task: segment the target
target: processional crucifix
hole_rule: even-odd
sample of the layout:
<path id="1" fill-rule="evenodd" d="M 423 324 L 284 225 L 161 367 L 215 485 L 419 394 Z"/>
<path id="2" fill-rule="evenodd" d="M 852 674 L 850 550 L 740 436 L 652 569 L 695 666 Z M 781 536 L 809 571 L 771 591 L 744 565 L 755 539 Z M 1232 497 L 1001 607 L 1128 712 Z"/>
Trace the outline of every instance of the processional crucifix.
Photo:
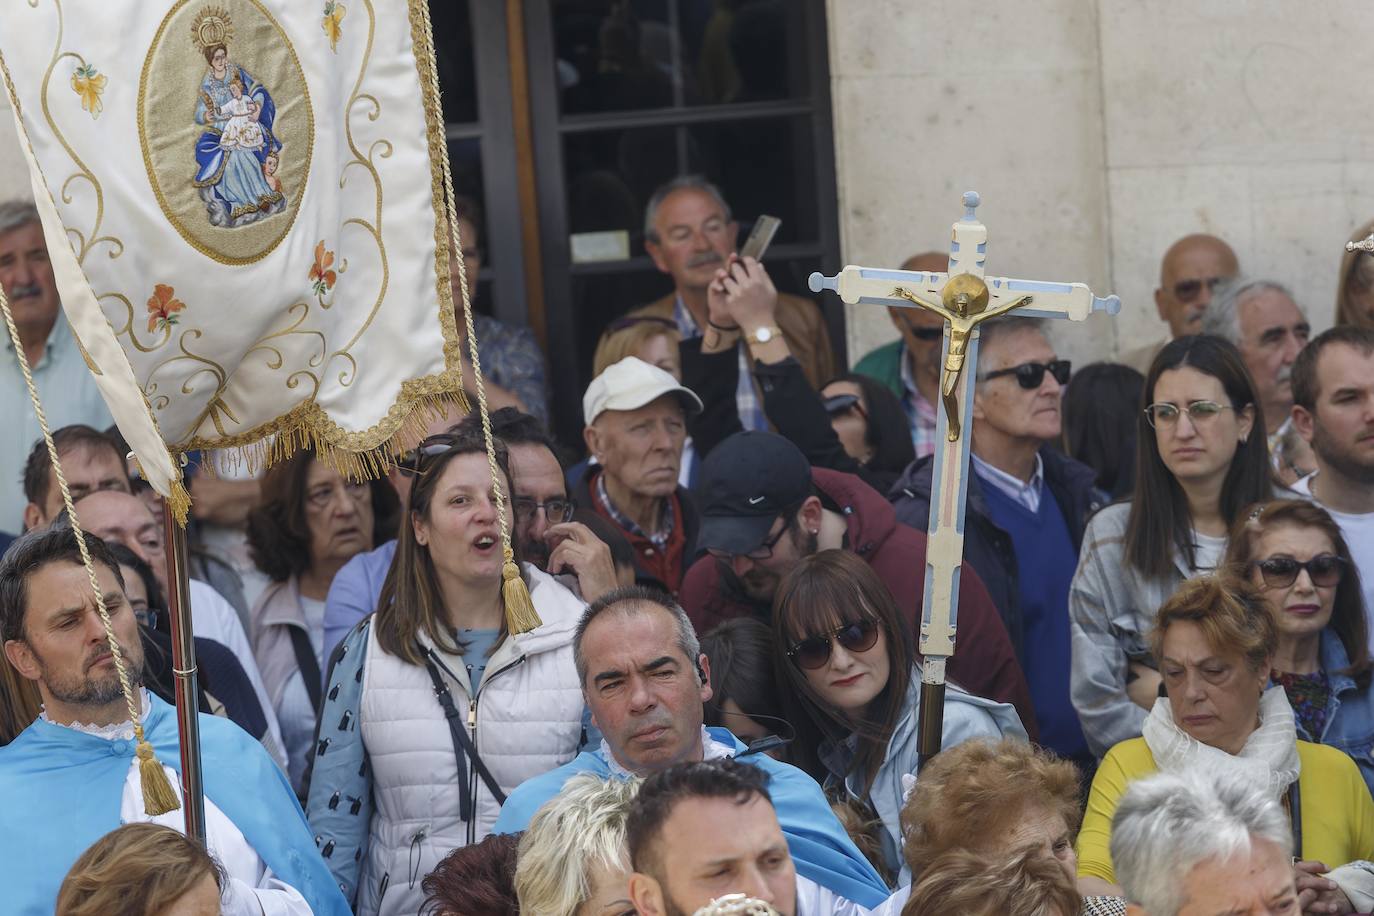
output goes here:
<path id="1" fill-rule="evenodd" d="M 948 272 L 907 271 L 847 266 L 833 278 L 814 272 L 808 281 L 811 291 L 834 290 L 845 303 L 927 309 L 945 319 L 945 330 L 930 513 L 919 646 L 922 657 L 922 689 L 918 725 L 918 748 L 921 764 L 938 752 L 941 746 L 946 662 L 955 650 L 960 567 L 963 558 L 970 420 L 977 373 L 979 325 L 988 319 L 1014 312 L 1019 317 L 1084 319 L 1097 310 L 1117 315 L 1121 305 L 1119 297 L 1097 298 L 1085 284 L 984 277 L 987 229 L 974 215 L 980 200 L 976 191 L 964 193 L 965 216 L 953 225 Z"/>

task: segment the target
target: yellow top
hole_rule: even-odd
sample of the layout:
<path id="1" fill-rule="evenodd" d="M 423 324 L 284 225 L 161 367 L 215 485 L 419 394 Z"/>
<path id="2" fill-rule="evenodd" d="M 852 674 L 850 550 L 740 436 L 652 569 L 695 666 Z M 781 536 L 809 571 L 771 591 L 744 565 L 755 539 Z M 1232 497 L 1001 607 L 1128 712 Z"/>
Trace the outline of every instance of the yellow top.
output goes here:
<path id="1" fill-rule="evenodd" d="M 1374 802 L 1355 762 L 1336 748 L 1298 740 L 1300 767 L 1299 787 L 1303 859 L 1321 861 L 1331 869 L 1352 861 L 1374 858 Z M 1156 772 L 1157 766 L 1143 737 L 1118 743 L 1107 753 L 1095 775 L 1077 843 L 1079 877 L 1093 876 L 1116 884 L 1109 848 L 1112 817 L 1127 784 Z"/>

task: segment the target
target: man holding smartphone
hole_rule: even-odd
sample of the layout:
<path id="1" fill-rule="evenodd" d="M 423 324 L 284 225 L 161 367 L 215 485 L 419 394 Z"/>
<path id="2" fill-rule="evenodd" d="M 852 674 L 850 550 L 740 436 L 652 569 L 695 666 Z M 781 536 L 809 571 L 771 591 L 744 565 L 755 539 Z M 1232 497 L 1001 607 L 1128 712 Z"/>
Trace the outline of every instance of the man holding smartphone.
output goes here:
<path id="1" fill-rule="evenodd" d="M 699 176 L 682 176 L 659 187 L 648 201 L 645 220 L 645 248 L 659 270 L 673 278 L 674 292 L 629 314 L 635 317 L 652 316 L 674 320 L 683 342 L 723 333 L 739 334 L 737 327 L 711 328 L 706 292 L 718 269 L 725 268 L 736 251 L 739 227 L 718 188 Z M 818 308 L 808 299 L 779 293 L 774 325 L 753 331 L 759 343 L 779 335 L 786 340 L 812 387 L 818 388 L 835 374 L 834 357 L 826 327 Z M 748 343 L 741 337 L 736 346 L 741 364 L 736 402 L 741 422 L 747 429 L 766 429 L 768 425 L 761 399 L 749 371 Z M 605 345 L 608 335 L 603 335 L 598 350 Z"/>

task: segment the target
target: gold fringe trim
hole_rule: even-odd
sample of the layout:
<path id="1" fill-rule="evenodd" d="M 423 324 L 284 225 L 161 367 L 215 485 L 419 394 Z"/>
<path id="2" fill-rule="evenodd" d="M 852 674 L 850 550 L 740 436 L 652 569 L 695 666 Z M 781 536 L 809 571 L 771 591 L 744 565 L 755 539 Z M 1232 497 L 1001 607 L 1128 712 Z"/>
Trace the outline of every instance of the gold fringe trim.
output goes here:
<path id="1" fill-rule="evenodd" d="M 158 816 L 179 809 L 180 804 L 163 768 L 154 755 L 154 749 L 148 741 L 142 740 L 137 745 L 136 754 L 138 758 L 144 805 L 146 813 L 151 816 Z"/>
<path id="2" fill-rule="evenodd" d="M 347 479 L 366 480 L 384 477 L 399 457 L 423 439 L 430 424 L 456 406 L 463 414 L 472 410 L 463 389 L 401 398 L 397 406 L 404 404 L 404 411 L 392 435 L 374 448 L 356 450 L 338 441 L 309 414 L 293 418 L 290 413 L 279 420 L 269 437 L 223 449 L 229 464 L 235 467 L 244 466 L 253 474 L 290 458 L 303 448 L 309 448 L 317 458 Z M 218 476 L 213 462 L 205 462 L 200 469 L 209 476 Z M 319 410 L 316 404 L 301 405 Z M 179 461 L 184 452 L 174 455 Z M 190 501 L 186 495 L 187 509 Z"/>

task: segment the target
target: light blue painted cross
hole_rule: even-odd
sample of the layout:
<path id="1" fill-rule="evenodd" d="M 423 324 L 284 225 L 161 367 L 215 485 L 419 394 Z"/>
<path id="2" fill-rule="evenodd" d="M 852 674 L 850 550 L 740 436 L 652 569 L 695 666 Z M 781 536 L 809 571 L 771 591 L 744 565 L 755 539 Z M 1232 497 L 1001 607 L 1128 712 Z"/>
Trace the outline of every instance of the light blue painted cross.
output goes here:
<path id="1" fill-rule="evenodd" d="M 922 661 L 922 693 L 918 745 L 923 762 L 940 749 L 947 659 L 954 653 L 960 568 L 962 564 L 969 456 L 969 427 L 977 369 L 979 325 L 990 318 L 1014 312 L 1019 317 L 1084 319 L 1094 312 L 1118 313 L 1121 305 L 1119 297 L 1097 298 L 1085 284 L 984 277 L 988 230 L 974 215 L 980 199 L 976 192 L 964 193 L 965 216 L 953 225 L 948 272 L 907 271 L 847 266 L 833 278 L 814 272 L 808 281 L 812 291 L 833 290 L 848 304 L 866 304 L 926 309 L 946 320 L 937 433 L 919 645 Z"/>

